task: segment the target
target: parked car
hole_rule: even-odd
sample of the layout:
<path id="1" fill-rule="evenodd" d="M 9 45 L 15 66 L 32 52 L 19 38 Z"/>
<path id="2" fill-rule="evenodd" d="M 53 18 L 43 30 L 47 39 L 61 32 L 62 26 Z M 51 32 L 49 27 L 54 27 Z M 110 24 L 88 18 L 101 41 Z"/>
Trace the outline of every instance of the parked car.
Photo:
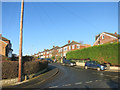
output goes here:
<path id="1" fill-rule="evenodd" d="M 76 62 L 74 62 L 70 60 L 63 60 L 63 65 L 74 66 L 76 66 Z"/>
<path id="2" fill-rule="evenodd" d="M 45 58 L 40 58 L 40 60 L 45 60 Z"/>
<path id="3" fill-rule="evenodd" d="M 49 63 L 53 63 L 54 61 L 50 58 L 46 58 L 46 59 Z"/>
<path id="4" fill-rule="evenodd" d="M 89 68 L 96 69 L 99 71 L 101 70 L 105 70 L 106 68 L 106 66 L 99 63 L 100 62 L 94 61 L 87 61 L 85 64 L 84 68 L 87 69 Z"/>

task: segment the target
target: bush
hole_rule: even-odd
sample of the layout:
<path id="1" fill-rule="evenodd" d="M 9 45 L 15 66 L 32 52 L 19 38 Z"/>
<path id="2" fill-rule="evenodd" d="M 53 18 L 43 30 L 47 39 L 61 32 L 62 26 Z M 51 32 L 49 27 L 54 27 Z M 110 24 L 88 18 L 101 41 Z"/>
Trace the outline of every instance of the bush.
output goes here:
<path id="1" fill-rule="evenodd" d="M 27 61 L 32 61 L 34 57 L 30 56 L 23 56 L 22 59 L 24 62 Z"/>
<path id="2" fill-rule="evenodd" d="M 10 61 L 10 58 L 6 57 L 6 56 L 0 55 L 1 56 L 2 56 L 2 60 L 3 62 L 6 61 Z"/>
<path id="3" fill-rule="evenodd" d="M 4 61 L 6 62 L 2 62 L 2 79 L 9 79 L 18 77 L 18 71 L 19 65 L 18 61 Z M 44 69 L 47 68 L 48 64 L 49 63 L 45 60 L 41 60 L 43 61 L 27 61 L 23 63 L 23 74 L 29 75 L 35 73 L 39 72 L 39 71 Z"/>
<path id="4" fill-rule="evenodd" d="M 45 60 L 41 61 L 34 61 L 24 62 L 23 68 L 24 66 L 23 71 L 23 73 L 26 75 L 28 75 L 39 72 L 41 70 L 45 69 L 48 65 L 47 61 Z"/>
<path id="5" fill-rule="evenodd" d="M 61 56 L 57 56 L 56 58 L 58 62 L 61 62 Z"/>
<path id="6" fill-rule="evenodd" d="M 67 59 L 85 59 L 90 58 L 91 60 L 95 60 L 101 63 L 106 62 L 108 62 L 112 64 L 112 65 L 116 65 L 120 64 L 120 61 L 118 61 L 118 57 L 119 59 L 118 54 L 118 50 L 120 50 L 120 48 L 117 47 L 120 47 L 120 44 L 116 43 L 111 43 L 113 44 L 110 43 L 108 44 L 98 45 L 96 46 L 85 48 L 79 50 L 71 51 L 67 53 Z"/>
<path id="7" fill-rule="evenodd" d="M 52 60 L 56 59 L 55 58 L 55 56 L 52 56 Z"/>
<path id="8" fill-rule="evenodd" d="M 18 62 L 16 61 L 10 61 L 6 62 L 2 62 L 2 79 L 7 79 L 14 78 L 18 77 Z"/>

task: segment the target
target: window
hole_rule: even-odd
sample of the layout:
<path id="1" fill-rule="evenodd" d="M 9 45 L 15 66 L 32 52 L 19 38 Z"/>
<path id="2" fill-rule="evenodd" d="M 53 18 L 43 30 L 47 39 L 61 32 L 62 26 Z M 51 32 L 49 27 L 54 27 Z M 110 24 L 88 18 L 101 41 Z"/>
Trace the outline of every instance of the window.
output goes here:
<path id="1" fill-rule="evenodd" d="M 59 52 L 61 52 L 61 49 L 59 49 Z"/>
<path id="2" fill-rule="evenodd" d="M 72 45 L 72 49 L 74 49 L 74 45 Z"/>
<path id="3" fill-rule="evenodd" d="M 102 36 L 102 39 L 104 39 L 104 33 Z"/>
<path id="4" fill-rule="evenodd" d="M 81 45 L 77 45 L 77 50 L 80 46 Z"/>
<path id="5" fill-rule="evenodd" d="M 71 46 L 69 46 L 69 50 L 71 50 Z"/>
<path id="6" fill-rule="evenodd" d="M 66 52 L 67 48 L 67 47 L 65 47 L 64 49 Z"/>
<path id="7" fill-rule="evenodd" d="M 120 43 L 120 38 L 119 41 Z"/>

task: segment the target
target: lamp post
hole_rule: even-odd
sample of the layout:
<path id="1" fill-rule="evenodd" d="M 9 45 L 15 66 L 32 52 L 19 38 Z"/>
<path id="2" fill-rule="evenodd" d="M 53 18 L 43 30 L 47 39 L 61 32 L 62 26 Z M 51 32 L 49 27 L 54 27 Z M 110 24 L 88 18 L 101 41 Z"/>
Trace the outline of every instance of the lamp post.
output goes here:
<path id="1" fill-rule="evenodd" d="M 21 82 L 22 78 L 21 79 L 22 73 L 22 42 L 23 34 L 22 36 L 23 31 L 22 33 L 23 25 L 23 18 L 24 4 L 24 0 L 22 0 L 21 7 L 21 14 L 20 27 L 20 38 L 19 51 L 19 71 L 18 78 L 18 82 Z"/>

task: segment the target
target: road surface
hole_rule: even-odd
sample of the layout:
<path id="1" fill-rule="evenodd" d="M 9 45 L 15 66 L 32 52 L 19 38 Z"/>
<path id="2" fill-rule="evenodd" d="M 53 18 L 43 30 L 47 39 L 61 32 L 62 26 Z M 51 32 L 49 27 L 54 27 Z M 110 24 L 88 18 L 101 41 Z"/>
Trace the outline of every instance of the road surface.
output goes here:
<path id="1" fill-rule="evenodd" d="M 118 72 L 112 72 L 104 71 L 100 71 L 89 69 L 86 70 L 86 69 L 75 67 L 62 66 L 61 64 L 57 63 L 52 63 L 54 64 L 49 64 L 49 68 L 52 69 L 56 67 L 60 70 L 59 71 L 58 74 L 48 80 L 41 83 L 39 82 L 40 78 L 39 77 L 32 81 L 30 81 L 30 83 L 25 85 L 25 84 L 19 86 L 19 85 L 16 87 L 21 88 L 88 88 L 86 89 L 91 88 L 118 88 L 120 86 L 120 82 L 118 82 L 118 79 L 120 79 L 119 75 L 118 77 Z"/>

